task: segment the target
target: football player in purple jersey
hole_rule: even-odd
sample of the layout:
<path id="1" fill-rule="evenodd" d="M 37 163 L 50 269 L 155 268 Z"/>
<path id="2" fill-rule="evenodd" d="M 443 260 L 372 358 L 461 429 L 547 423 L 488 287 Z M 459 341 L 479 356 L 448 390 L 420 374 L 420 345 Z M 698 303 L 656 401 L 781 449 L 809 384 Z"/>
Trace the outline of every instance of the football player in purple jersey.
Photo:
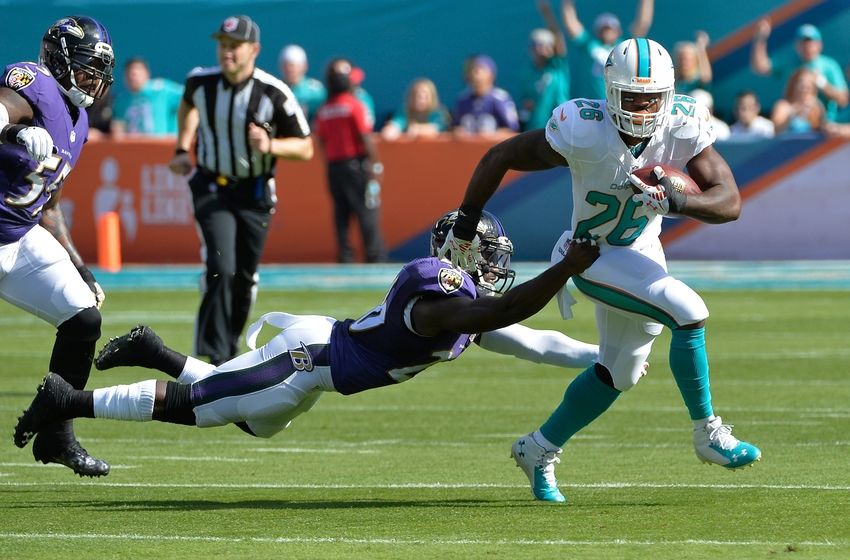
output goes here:
<path id="1" fill-rule="evenodd" d="M 524 327 L 512 332 L 515 323 L 536 314 L 572 276 L 588 268 L 598 257 L 598 248 L 591 242 L 569 241 L 564 258 L 536 277 L 509 290 L 515 276 L 509 262 L 514 248 L 497 217 L 485 211 L 478 227 L 480 266 L 471 274 L 453 267 L 449 261 L 434 256 L 416 259 L 402 267 L 383 301 L 358 319 L 337 320 L 324 316 L 301 316 L 269 312 L 248 328 L 247 341 L 252 350 L 216 367 L 172 350 L 147 326 L 140 326 L 108 342 L 95 361 L 98 370 L 131 365 L 157 369 L 175 378 L 177 382 L 152 380 L 88 391 L 75 389 L 53 373 L 48 374 L 15 429 L 15 443 L 21 448 L 48 423 L 72 417 L 85 417 L 164 422 L 209 427 L 233 423 L 254 436 L 270 437 L 288 426 L 295 417 L 311 408 L 325 390 L 347 395 L 405 381 L 432 365 L 457 358 L 482 331 L 491 340 L 481 346 L 546 363 L 570 367 L 586 367 L 598 358 L 598 348 L 550 331 L 537 331 Z M 456 210 L 441 217 L 432 231 L 432 256 L 441 245 L 458 216 Z M 283 330 L 263 346 L 255 349 L 258 331 L 267 323 Z M 500 292 L 502 297 L 480 297 Z"/>
<path id="2" fill-rule="evenodd" d="M 59 202 L 63 183 L 78 160 L 89 131 L 86 108 L 106 93 L 113 80 L 114 55 L 109 32 L 97 21 L 84 15 L 61 18 L 49 28 L 42 38 L 39 62 L 17 62 L 5 67 L 0 85 L 0 298 L 54 325 L 58 329 L 48 368 L 74 387 L 81 390 L 88 380 L 96 342 L 100 335 L 101 319 L 99 309 L 105 295 L 72 243 Z M 33 454 L 38 461 L 65 465 L 81 476 L 104 476 L 110 471 L 107 463 L 88 454 L 77 441 L 70 420 L 43 426 L 34 443 Z"/>

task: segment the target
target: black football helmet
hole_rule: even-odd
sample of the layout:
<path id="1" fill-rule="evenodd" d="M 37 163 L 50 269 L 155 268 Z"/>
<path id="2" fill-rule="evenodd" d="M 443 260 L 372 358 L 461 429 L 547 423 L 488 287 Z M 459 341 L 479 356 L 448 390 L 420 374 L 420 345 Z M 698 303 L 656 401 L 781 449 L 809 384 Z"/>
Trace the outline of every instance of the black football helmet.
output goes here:
<path id="1" fill-rule="evenodd" d="M 506 234 L 503 226 L 496 216 L 485 210 L 482 215 L 477 228 L 477 235 L 480 241 L 479 252 L 483 259 L 473 277 L 479 290 L 479 295 L 491 295 L 500 294 L 508 290 L 514 282 L 516 272 L 510 268 L 510 260 L 513 253 L 513 246 Z M 439 250 L 443 245 L 449 233 L 457 220 L 458 210 L 453 210 L 442 216 L 432 228 L 430 242 L 431 256 L 437 256 Z"/>
<path id="2" fill-rule="evenodd" d="M 47 30 L 42 39 L 39 62 L 48 69 L 70 101 L 77 107 L 89 107 L 97 99 L 102 97 L 113 82 L 113 71 L 115 64 L 115 59 L 110 35 L 107 29 L 95 19 L 85 16 L 70 16 L 58 20 Z"/>

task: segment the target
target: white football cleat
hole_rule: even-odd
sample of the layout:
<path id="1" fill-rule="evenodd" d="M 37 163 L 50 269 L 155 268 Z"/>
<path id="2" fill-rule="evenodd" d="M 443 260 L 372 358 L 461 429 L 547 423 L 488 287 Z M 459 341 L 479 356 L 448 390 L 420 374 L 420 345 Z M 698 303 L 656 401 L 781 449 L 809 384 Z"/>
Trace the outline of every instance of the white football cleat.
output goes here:
<path id="1" fill-rule="evenodd" d="M 534 498 L 538 500 L 552 502 L 566 502 L 565 498 L 558 488 L 554 472 L 554 465 L 560 462 L 561 448 L 551 451 L 540 445 L 534 438 L 532 432 L 517 439 L 512 445 L 511 456 L 525 473 L 529 480 Z"/>
<path id="2" fill-rule="evenodd" d="M 754 445 L 739 440 L 732 435 L 732 425 L 722 423 L 721 417 L 716 416 L 713 420 L 705 424 L 704 427 L 695 429 L 693 437 L 695 452 L 699 459 L 704 463 L 717 464 L 729 469 L 736 469 L 750 465 L 761 459 L 761 451 Z"/>

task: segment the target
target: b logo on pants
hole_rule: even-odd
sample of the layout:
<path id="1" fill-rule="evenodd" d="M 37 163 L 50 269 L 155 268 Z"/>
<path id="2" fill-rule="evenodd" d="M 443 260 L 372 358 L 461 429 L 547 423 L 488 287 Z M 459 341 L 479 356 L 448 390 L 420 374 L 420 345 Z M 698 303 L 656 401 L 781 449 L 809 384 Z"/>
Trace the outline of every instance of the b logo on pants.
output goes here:
<path id="1" fill-rule="evenodd" d="M 314 368 L 311 355 L 302 341 L 301 344 L 301 350 L 290 350 L 290 356 L 293 366 L 296 371 L 304 371 L 311 372 Z"/>

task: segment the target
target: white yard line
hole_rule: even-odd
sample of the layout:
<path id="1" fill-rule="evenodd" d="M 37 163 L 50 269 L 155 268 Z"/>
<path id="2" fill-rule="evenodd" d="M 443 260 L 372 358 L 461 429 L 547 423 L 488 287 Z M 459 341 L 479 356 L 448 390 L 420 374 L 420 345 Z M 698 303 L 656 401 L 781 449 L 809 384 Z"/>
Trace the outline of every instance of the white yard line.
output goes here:
<path id="1" fill-rule="evenodd" d="M 335 484 L 241 483 L 164 483 L 86 481 L 69 482 L 33 481 L 18 482 L 10 481 L 0 481 L 0 487 L 5 487 L 78 486 L 83 485 L 118 488 L 169 488 L 202 489 L 321 489 L 335 490 L 356 489 L 440 489 L 519 488 L 527 488 L 528 484 L 468 483 L 436 483 L 420 482 L 385 484 Z M 808 484 L 725 484 L 609 482 L 607 483 L 571 484 L 560 483 L 560 488 L 589 489 L 628 489 L 632 488 L 649 489 L 694 489 L 727 490 L 749 489 L 764 490 L 797 490 L 850 492 L 850 485 Z"/>
<path id="2" fill-rule="evenodd" d="M 266 544 L 338 544 L 371 545 L 447 545 L 490 546 L 516 545 L 563 546 L 755 546 L 782 547 L 792 544 L 799 546 L 828 547 L 844 547 L 850 545 L 849 541 L 801 541 L 718 540 L 683 539 L 679 540 L 642 540 L 623 539 L 601 540 L 531 539 L 429 539 L 326 537 L 223 537 L 208 535 L 161 535 L 82 533 L 0 533 L 0 539 L 31 540 L 49 539 L 64 540 L 107 540 L 130 541 L 191 542 L 255 543 Z"/>

